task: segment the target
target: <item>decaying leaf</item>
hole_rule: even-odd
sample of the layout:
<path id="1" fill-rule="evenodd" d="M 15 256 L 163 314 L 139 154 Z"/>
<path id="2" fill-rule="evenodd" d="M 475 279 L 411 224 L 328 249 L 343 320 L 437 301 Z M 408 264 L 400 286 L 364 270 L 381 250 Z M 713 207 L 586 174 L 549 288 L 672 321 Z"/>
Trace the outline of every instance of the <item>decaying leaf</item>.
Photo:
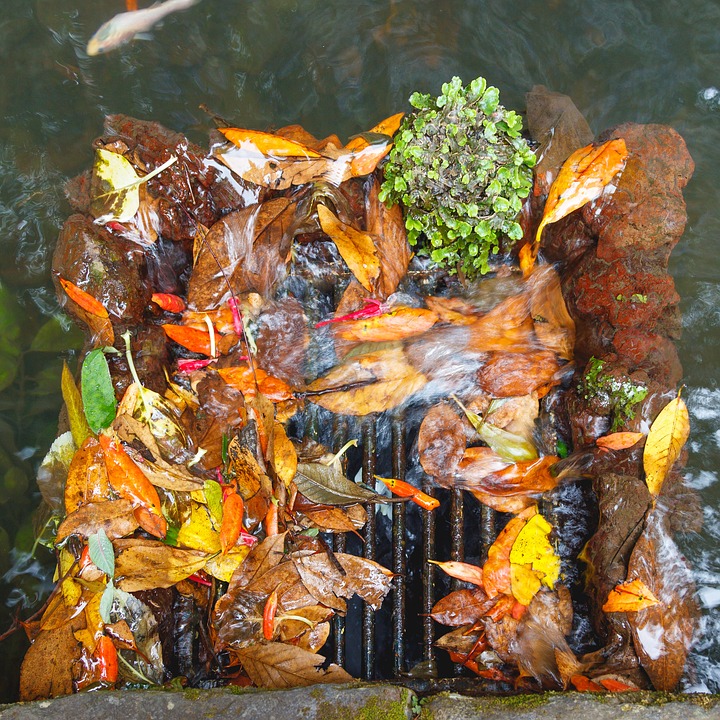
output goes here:
<path id="1" fill-rule="evenodd" d="M 294 481 L 298 489 L 305 497 L 318 504 L 343 506 L 363 502 L 388 502 L 386 498 L 346 478 L 335 464 L 327 465 L 320 463 L 298 463 Z"/>
<path id="2" fill-rule="evenodd" d="M 683 400 L 678 396 L 664 407 L 655 419 L 648 434 L 643 455 L 643 464 L 646 476 L 646 482 L 652 496 L 657 497 L 670 470 L 677 459 L 689 435 L 690 429 L 688 410 Z"/>
<path id="3" fill-rule="evenodd" d="M 56 545 L 71 534 L 75 534 L 87 537 L 102 528 L 106 534 L 111 540 L 129 535 L 139 526 L 133 514 L 133 504 L 130 500 L 119 499 L 87 503 L 68 515 L 58 527 L 56 539 Z"/>
<path id="4" fill-rule="evenodd" d="M 384 342 L 400 340 L 424 333 L 434 325 L 438 318 L 432 311 L 422 308 L 396 307 L 386 313 L 369 318 L 336 323 L 333 327 L 334 334 L 338 338 L 358 343 L 369 342 Z"/>
<path id="5" fill-rule="evenodd" d="M 248 647 L 235 650 L 235 653 L 253 682 L 259 687 L 272 688 L 284 688 L 305 686 L 319 683 L 343 683 L 353 681 L 352 676 L 335 664 L 331 664 L 325 671 L 319 668 L 325 661 L 324 657 L 297 647 L 283 643 L 268 642 L 255 644 Z"/>
<path id="6" fill-rule="evenodd" d="M 432 476 L 442 485 L 446 485 L 445 478 L 450 478 L 454 473 L 463 456 L 465 450 L 466 442 L 462 420 L 448 403 L 441 403 L 432 407 L 425 416 L 421 425 L 418 438 L 418 449 L 420 461 L 425 472 Z"/>
<path id="7" fill-rule="evenodd" d="M 494 603 L 495 599 L 489 599 L 482 588 L 478 587 L 472 590 L 463 589 L 452 592 L 433 605 L 431 616 L 438 622 L 444 625 L 456 627 L 467 625 L 472 625 L 480 619 Z"/>

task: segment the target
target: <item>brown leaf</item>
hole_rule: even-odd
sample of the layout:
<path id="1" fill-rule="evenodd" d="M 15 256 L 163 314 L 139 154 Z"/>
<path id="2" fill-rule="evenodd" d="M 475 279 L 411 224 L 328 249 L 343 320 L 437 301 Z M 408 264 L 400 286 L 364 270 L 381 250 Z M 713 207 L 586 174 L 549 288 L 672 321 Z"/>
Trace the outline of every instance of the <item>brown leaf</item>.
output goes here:
<path id="1" fill-rule="evenodd" d="M 73 690 L 73 664 L 80 659 L 82 647 L 73 634 L 85 627 L 85 617 L 82 613 L 72 620 L 54 629 L 44 630 L 40 632 L 26 653 L 20 669 L 19 699 L 23 702 L 46 699 L 71 694 Z"/>
<path id="2" fill-rule="evenodd" d="M 312 392 L 323 391 L 332 391 L 327 394 L 310 395 L 310 399 L 315 403 L 337 414 L 362 415 L 384 411 L 398 406 L 426 384 L 427 379 L 408 362 L 402 348 L 397 346 L 349 358 L 329 372 L 325 377 L 315 380 L 307 389 Z"/>
<path id="3" fill-rule="evenodd" d="M 252 645 L 236 650 L 236 654 L 253 683 L 259 687 L 272 688 L 284 688 L 305 686 L 320 683 L 343 683 L 353 681 L 352 677 L 337 665 L 331 664 L 326 671 L 319 668 L 324 663 L 326 658 L 291 645 L 273 642 Z"/>
<path id="4" fill-rule="evenodd" d="M 690 568 L 664 526 L 662 514 L 656 508 L 648 514 L 644 530 L 634 547 L 628 567 L 628 576 L 641 581 L 660 602 L 627 615 L 632 631 L 635 648 L 642 665 L 657 690 L 673 692 L 680 681 L 697 626 L 699 613 L 695 598 L 695 587 Z"/>
<path id="5" fill-rule="evenodd" d="M 374 317 L 340 322 L 333 325 L 333 333 L 338 338 L 356 343 L 371 342 L 384 342 L 400 340 L 422 334 L 431 328 L 437 321 L 437 317 L 432 311 L 421 308 L 398 307 L 392 309 L 388 312 Z"/>
<path id="6" fill-rule="evenodd" d="M 485 453 L 480 454 L 473 448 L 469 448 L 459 466 L 456 477 L 456 486 L 502 497 L 521 495 L 539 496 L 557 486 L 559 479 L 550 472 L 550 468 L 560 459 L 555 456 L 545 456 L 540 459 L 509 464 L 505 468 L 490 473 L 486 472 Z M 472 456 L 468 454 L 471 450 L 475 450 Z M 476 458 L 481 458 L 480 463 Z"/>
<path id="7" fill-rule="evenodd" d="M 285 546 L 286 533 L 282 533 L 267 537 L 252 548 L 245 561 L 234 574 L 229 589 L 246 587 L 254 581 L 279 564 L 285 556 Z"/>
<path id="8" fill-rule="evenodd" d="M 408 241 L 402 211 L 398 204 L 389 208 L 378 199 L 379 182 L 373 175 L 370 180 L 370 186 L 366 193 L 365 211 L 367 232 L 373 236 L 378 257 L 380 261 L 380 274 L 375 284 L 376 295 L 381 299 L 385 299 L 396 291 L 401 280 L 405 277 L 412 254 Z"/>
<path id="9" fill-rule="evenodd" d="M 276 158 L 296 157 L 307 158 L 317 158 L 321 157 L 318 153 L 300 143 L 274 134 L 258 131 L 234 128 L 219 128 L 220 132 L 231 142 L 250 156 L 257 155 L 264 159 L 264 155 Z"/>
<path id="10" fill-rule="evenodd" d="M 434 477 L 441 485 L 446 486 L 461 460 L 465 450 L 466 442 L 463 421 L 448 403 L 441 403 L 432 407 L 425 416 L 420 427 L 418 438 L 418 451 L 421 464 L 426 473 Z"/>
<path id="11" fill-rule="evenodd" d="M 102 449 L 95 438 L 88 438 L 83 445 L 75 454 L 69 468 L 65 489 L 65 510 L 68 515 L 86 503 L 103 501 L 112 498 L 112 493 L 108 480 Z"/>
<path id="12" fill-rule="evenodd" d="M 437 314 L 441 322 L 457 325 L 468 325 L 474 323 L 481 314 L 475 306 L 460 298 L 454 297 L 434 297 L 430 296 L 425 298 L 425 302 L 428 308 Z"/>
<path id="13" fill-rule="evenodd" d="M 482 588 L 476 588 L 472 590 L 463 589 L 452 592 L 437 602 L 432 608 L 431 615 L 434 620 L 444 625 L 456 627 L 466 625 L 472 625 L 479 621 L 496 601 L 493 597 L 490 601 Z"/>
<path id="14" fill-rule="evenodd" d="M 481 634 L 477 632 L 470 632 L 468 626 L 463 626 L 442 636 L 435 642 L 435 646 L 449 652 L 462 656 L 468 656 L 476 647 Z"/>
<path id="15" fill-rule="evenodd" d="M 520 513 L 527 508 L 536 504 L 536 500 L 529 496 L 520 496 L 500 497 L 477 490 L 468 491 L 481 503 L 491 508 L 497 512 L 506 513 L 516 515 Z"/>
<path id="16" fill-rule="evenodd" d="M 468 349 L 478 352 L 525 352 L 530 349 L 535 341 L 533 337 L 534 327 L 530 312 L 529 300 L 526 294 L 521 294 L 508 297 L 467 327 L 469 333 L 468 342 Z"/>
<path id="17" fill-rule="evenodd" d="M 225 303 L 230 296 L 230 287 L 237 294 L 253 291 L 265 296 L 269 295 L 278 282 L 284 278 L 294 232 L 296 209 L 295 203 L 285 198 L 277 198 L 258 205 L 253 205 L 230 213 L 214 224 L 202 243 L 188 286 L 188 304 L 199 310 L 212 309 Z"/>
<path id="18" fill-rule="evenodd" d="M 117 587 L 127 592 L 169 587 L 203 568 L 209 556 L 206 552 L 171 547 L 159 541 L 141 539 L 115 540 L 116 553 L 115 574 Z"/>
<path id="19" fill-rule="evenodd" d="M 358 230 L 340 220 L 324 205 L 317 205 L 318 216 L 322 229 L 335 243 L 341 256 L 355 277 L 368 292 L 373 292 L 374 284 L 380 273 L 380 265 L 373 237 L 367 233 Z"/>
<path id="20" fill-rule="evenodd" d="M 387 502 L 386 498 L 346 478 L 336 463 L 329 465 L 322 463 L 298 463 L 295 484 L 300 492 L 311 501 L 318 504 L 338 506 L 351 505 L 360 502 Z"/>
<path id="21" fill-rule="evenodd" d="M 230 442 L 227 450 L 229 467 L 233 473 L 239 493 L 244 500 L 248 500 L 258 493 L 263 488 L 264 495 L 268 495 L 271 491 L 269 480 L 261 468 L 252 452 L 246 447 L 242 445 L 237 435 Z"/>
<path id="22" fill-rule="evenodd" d="M 312 523 L 315 527 L 319 528 L 322 532 L 355 532 L 366 523 L 363 521 L 359 523 L 355 521 L 350 517 L 345 509 L 338 507 L 326 507 L 315 510 L 304 510 L 303 513 Z M 364 510 L 360 505 L 350 507 L 357 508 Z"/>
<path id="23" fill-rule="evenodd" d="M 255 579 L 246 588 L 251 591 L 263 593 L 268 595 L 277 589 L 278 595 L 278 612 L 293 612 L 298 609 L 316 604 L 317 600 L 305 586 L 294 563 L 288 559 Z"/>
<path id="24" fill-rule="evenodd" d="M 534 269 L 527 281 L 529 289 L 530 307 L 536 335 L 542 344 L 561 358 L 570 361 L 574 358 L 575 336 L 575 324 L 568 312 L 561 289 L 560 280 L 557 272 L 552 265 L 546 265 Z"/>
<path id="25" fill-rule="evenodd" d="M 479 389 L 495 398 L 501 398 L 527 395 L 545 386 L 558 384 L 559 380 L 556 376 L 559 366 L 554 352 L 547 350 L 529 350 L 526 352 L 494 353 L 478 373 L 477 382 Z"/>
<path id="26" fill-rule="evenodd" d="M 89 503 L 80 507 L 65 518 L 58 528 L 55 541 L 57 545 L 70 535 L 75 534 L 86 537 L 97 532 L 99 529 L 103 529 L 110 540 L 116 539 L 131 534 L 139 526 L 133 514 L 133 504 L 130 500 L 120 499 Z"/>
<path id="27" fill-rule="evenodd" d="M 277 618 L 275 630 L 279 639 L 283 642 L 292 644 L 310 652 L 316 653 L 320 650 L 327 640 L 330 630 L 330 620 L 334 614 L 332 610 L 319 604 L 294 611 L 290 616 Z M 301 620 L 293 619 L 296 617 L 303 618 L 311 624 L 309 625 Z"/>

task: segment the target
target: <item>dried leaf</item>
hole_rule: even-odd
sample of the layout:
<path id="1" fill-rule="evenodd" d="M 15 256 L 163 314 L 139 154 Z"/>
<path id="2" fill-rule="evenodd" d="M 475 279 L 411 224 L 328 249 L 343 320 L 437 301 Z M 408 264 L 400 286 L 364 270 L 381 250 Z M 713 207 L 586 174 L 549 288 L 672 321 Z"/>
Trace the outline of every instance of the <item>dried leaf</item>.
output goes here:
<path id="1" fill-rule="evenodd" d="M 388 502 L 386 498 L 346 478 L 335 464 L 327 465 L 320 463 L 298 463 L 294 481 L 299 491 L 312 502 L 325 505 L 335 505 L 339 506 L 355 504 L 361 502 L 376 502 L 383 503 Z"/>
<path id="2" fill-rule="evenodd" d="M 610 593 L 606 602 L 602 607 L 602 612 L 634 612 L 659 603 L 659 601 L 641 580 L 637 579 L 617 585 Z"/>
<path id="3" fill-rule="evenodd" d="M 365 415 L 375 412 L 381 412 L 396 407 L 422 388 L 427 382 L 427 378 L 410 364 L 401 347 L 392 347 L 361 355 L 349 357 L 325 376 L 316 380 L 308 386 L 309 396 L 313 402 L 337 414 Z"/>
<path id="4" fill-rule="evenodd" d="M 325 662 L 325 658 L 297 647 L 283 643 L 268 642 L 251 645 L 245 648 L 236 649 L 235 653 L 255 685 L 267 688 L 285 688 L 305 686 L 320 683 L 343 683 L 353 681 L 352 677 L 339 666 L 331 664 L 326 671 L 319 668 Z"/>
<path id="5" fill-rule="evenodd" d="M 364 288 L 369 292 L 373 291 L 375 281 L 378 277 L 380 272 L 380 265 L 373 237 L 342 222 L 325 205 L 317 205 L 318 216 L 322 229 L 333 241 L 336 245 L 340 254 L 353 274 Z"/>
<path id="6" fill-rule="evenodd" d="M 138 524 L 133 515 L 133 503 L 128 500 L 121 499 L 87 503 L 68 515 L 58 527 L 55 543 L 58 544 L 67 537 L 73 534 L 87 537 L 102 529 L 111 540 L 129 535 L 137 528 Z"/>
<path id="7" fill-rule="evenodd" d="M 679 456 L 682 449 L 689 436 L 690 427 L 688 410 L 683 400 L 678 396 L 664 407 L 655 419 L 648 434 L 643 455 L 643 463 L 648 489 L 653 497 L 658 497 L 664 481 L 673 465 Z"/>
<path id="8" fill-rule="evenodd" d="M 600 195 L 616 174 L 624 168 L 628 155 L 624 139 L 615 139 L 597 146 L 591 144 L 577 150 L 566 160 L 551 187 L 545 206 L 543 217 L 538 227 L 534 243 L 531 247 L 526 246 L 521 253 L 521 267 L 527 277 L 534 263 L 540 243 L 542 231 L 547 224 L 556 222 Z"/>
<path id="9" fill-rule="evenodd" d="M 616 432 L 596 439 L 596 446 L 605 450 L 621 450 L 630 448 L 637 444 L 645 435 L 639 432 Z"/>
<path id="10" fill-rule="evenodd" d="M 208 558 L 208 553 L 201 551 L 183 549 L 169 546 L 159 541 L 139 539 L 114 541 L 117 553 L 115 568 L 116 585 L 122 590 L 129 592 L 169 587 L 202 569 Z"/>

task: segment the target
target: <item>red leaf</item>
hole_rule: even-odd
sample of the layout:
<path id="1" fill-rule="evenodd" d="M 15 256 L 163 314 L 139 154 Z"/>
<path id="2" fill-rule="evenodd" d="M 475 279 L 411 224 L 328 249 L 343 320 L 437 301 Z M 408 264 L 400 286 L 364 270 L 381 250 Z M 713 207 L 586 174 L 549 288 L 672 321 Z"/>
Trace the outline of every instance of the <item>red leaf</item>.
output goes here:
<path id="1" fill-rule="evenodd" d="M 186 307 L 185 301 L 180 297 L 176 295 L 167 293 L 155 293 L 151 296 L 151 300 L 155 303 L 162 309 L 168 312 L 175 313 L 182 313 Z"/>

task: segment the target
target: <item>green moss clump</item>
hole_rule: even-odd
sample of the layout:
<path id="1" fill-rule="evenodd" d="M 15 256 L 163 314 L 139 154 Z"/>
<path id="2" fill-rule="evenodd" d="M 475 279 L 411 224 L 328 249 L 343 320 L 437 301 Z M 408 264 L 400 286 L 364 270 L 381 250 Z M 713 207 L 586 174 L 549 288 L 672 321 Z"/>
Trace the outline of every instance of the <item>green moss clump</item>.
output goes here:
<path id="1" fill-rule="evenodd" d="M 516 219 L 532 185 L 532 168 L 536 161 L 535 155 L 521 135 L 522 120 L 515 112 L 506 110 L 499 102 L 499 91 L 478 77 L 465 88 L 459 77 L 442 86 L 442 94 L 433 100 L 430 95 L 414 93 L 409 100 L 417 110 L 405 118 L 394 138 L 394 146 L 384 170 L 385 179 L 380 190 L 380 200 L 403 206 L 409 242 L 414 246 L 423 234 L 428 244 L 419 251 L 428 253 L 435 262 L 454 273 L 459 265 L 468 277 L 488 272 L 488 256 L 498 252 L 500 237 L 504 236 L 514 243 L 522 237 L 522 231 Z"/>
<path id="2" fill-rule="evenodd" d="M 635 383 L 626 378 L 601 372 L 606 362 L 592 356 L 589 362 L 587 370 L 578 387 L 579 393 L 587 400 L 592 402 L 599 411 L 612 417 L 611 431 L 615 432 L 628 421 L 634 418 L 636 405 L 644 400 L 648 393 L 648 388 L 640 383 Z"/>

